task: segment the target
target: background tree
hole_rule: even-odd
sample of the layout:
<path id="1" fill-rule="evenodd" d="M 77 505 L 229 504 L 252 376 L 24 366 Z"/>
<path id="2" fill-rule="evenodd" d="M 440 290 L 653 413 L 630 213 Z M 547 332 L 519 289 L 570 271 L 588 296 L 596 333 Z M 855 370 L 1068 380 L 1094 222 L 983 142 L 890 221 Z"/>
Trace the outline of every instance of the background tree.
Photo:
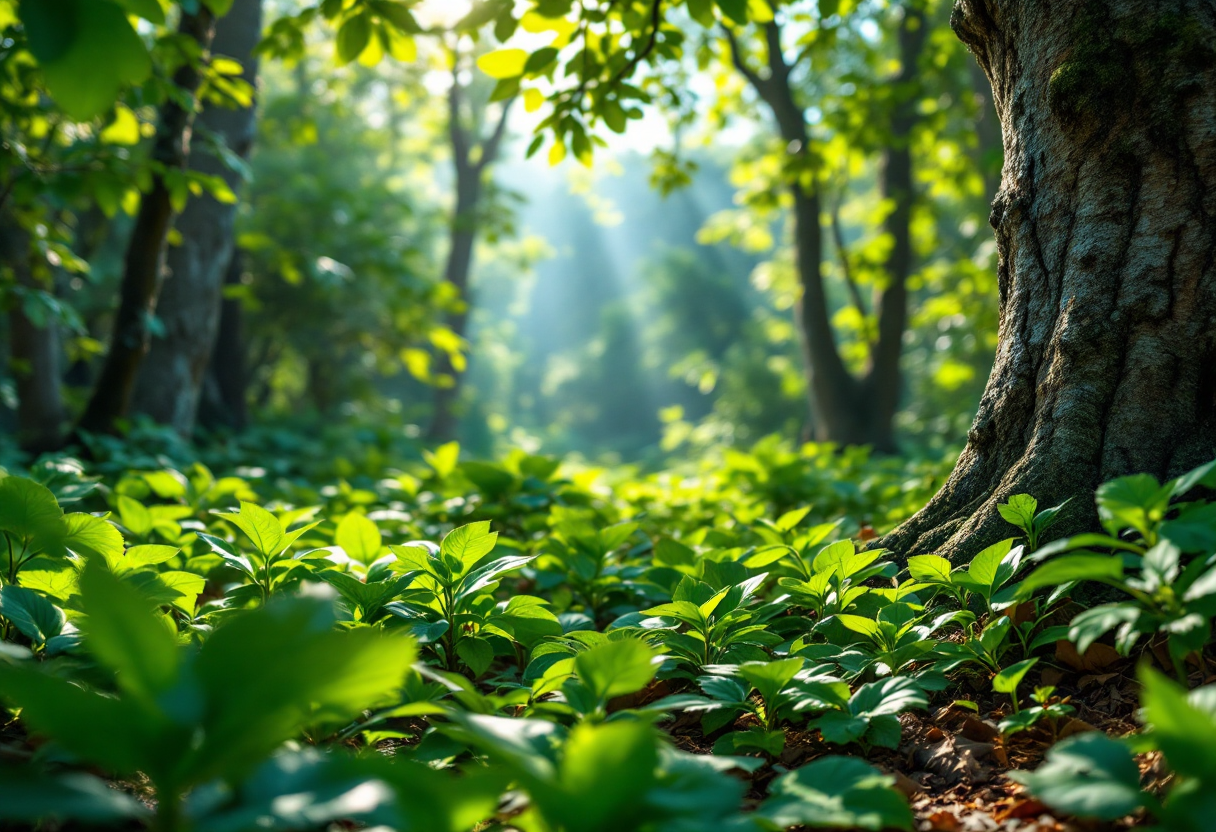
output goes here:
<path id="1" fill-rule="evenodd" d="M 151 341 L 148 356 L 142 363 L 133 394 L 132 409 L 187 436 L 192 432 L 205 371 L 213 350 L 219 322 L 222 284 L 234 251 L 236 201 L 204 194 L 191 197 L 174 224 L 179 238 L 167 250 L 165 266 L 167 276 L 155 308 L 161 331 Z M 224 74 L 212 81 L 212 89 L 196 120 L 189 162 L 191 170 L 222 178 L 231 192 L 238 192 L 255 133 L 256 115 L 252 92 L 259 66 L 254 52 L 262 34 L 262 0 L 234 0 L 231 10 L 217 22 L 212 47 L 212 68 L 218 65 Z M 222 83 L 222 91 L 213 88 Z"/>
<path id="2" fill-rule="evenodd" d="M 451 82 L 448 92 L 448 134 L 453 166 L 455 196 L 450 225 L 449 248 L 443 277 L 458 299 L 456 309 L 447 317 L 447 328 L 460 342 L 465 339 L 473 299 L 470 284 L 475 247 L 493 213 L 501 213 L 504 207 L 495 204 L 495 188 L 490 176 L 507 134 L 507 125 L 514 97 L 507 98 L 491 111 L 484 99 L 489 93 L 480 85 L 462 81 L 462 75 L 469 72 L 468 56 L 462 54 L 458 35 L 456 45 L 448 50 L 451 67 Z M 454 437 L 458 416 L 456 406 L 467 361 L 460 344 L 456 342 L 439 351 L 433 416 L 428 436 L 435 441 L 447 441 Z"/>
<path id="3" fill-rule="evenodd" d="M 150 188 L 142 197 L 127 249 L 123 277 L 108 351 L 93 392 L 77 426 L 82 431 L 106 433 L 116 432 L 119 420 L 126 417 L 139 368 L 150 345 L 153 322 L 162 280 L 166 244 L 174 212 L 182 210 L 189 190 L 184 174 L 189 156 L 196 103 L 195 96 L 203 77 L 198 62 L 205 57 L 214 34 L 216 10 L 212 7 L 221 4 L 220 14 L 227 10 L 228 0 L 210 0 L 210 4 L 199 4 L 194 12 L 183 11 L 178 27 L 180 36 L 172 84 L 177 88 L 161 106 L 156 137 L 152 151 L 153 168 Z"/>

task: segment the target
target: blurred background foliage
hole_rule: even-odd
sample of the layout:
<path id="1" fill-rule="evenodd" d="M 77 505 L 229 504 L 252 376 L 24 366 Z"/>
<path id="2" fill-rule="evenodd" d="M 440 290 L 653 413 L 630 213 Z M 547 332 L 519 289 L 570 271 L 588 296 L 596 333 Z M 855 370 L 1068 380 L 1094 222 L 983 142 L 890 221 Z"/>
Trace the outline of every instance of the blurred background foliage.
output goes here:
<path id="1" fill-rule="evenodd" d="M 286 60 L 264 60 L 258 84 L 257 133 L 243 179 L 220 333 L 226 352 L 209 374 L 235 370 L 239 402 L 220 408 L 204 390 L 195 437 L 221 455 L 226 443 L 314 440 L 343 426 L 349 443 L 414 455 L 434 417 L 436 390 L 455 389 L 456 434 L 466 452 L 489 457 L 513 448 L 653 467 L 680 457 L 720 460 L 725 448 L 749 448 L 764 440 L 792 450 L 810 436 L 804 364 L 793 310 L 799 297 L 789 203 L 783 188 L 792 152 L 769 127 L 769 115 L 736 66 L 721 29 L 690 26 L 681 58 L 657 62 L 647 80 L 654 99 L 628 133 L 598 149 L 591 164 L 545 151 L 525 159 L 538 105 L 533 97 L 490 101 L 492 85 L 468 63 L 493 48 L 491 37 L 418 37 L 381 61 L 382 45 L 335 59 L 332 35 L 312 31 Z M 898 449 L 911 457 L 945 458 L 963 442 L 992 359 L 996 336 L 995 248 L 986 216 L 1001 160 L 984 82 L 948 27 L 948 2 L 892 2 L 845 3 L 825 30 L 826 9 L 791 2 L 783 14 L 786 58 L 814 148 L 825 241 L 821 259 L 839 352 L 851 370 L 862 370 L 877 321 L 868 297 L 884 288 L 892 240 L 883 223 L 893 207 L 880 188 L 884 152 L 893 145 L 884 114 L 900 99 L 914 102 L 915 120 L 908 138 L 915 183 L 909 227 L 913 248 L 897 427 Z M 5 306 L 55 323 L 67 413 L 79 411 L 102 355 L 157 111 L 146 89 L 135 90 L 100 118 L 31 124 L 9 82 L 5 128 L 9 136 L 47 136 L 44 187 L 28 199 L 16 199 L 29 177 L 19 178 L 5 210 L 23 212 L 41 253 L 36 288 L 5 272 Z M 505 123 L 502 147 L 482 175 L 467 292 L 444 277 L 452 242 L 457 181 L 451 123 L 453 83 L 461 94 L 458 118 L 483 139 L 498 119 Z M 0 427 L 12 457 L 21 359 L 7 353 L 0 364 Z M 901 74 L 899 35 L 913 10 L 927 30 L 914 70 Z M 467 9 L 459 4 L 424 2 L 415 11 L 423 25 L 449 23 Z M 276 0 L 264 8 L 270 31 L 301 4 Z M 71 159 L 88 154 L 87 174 L 73 175 Z M 748 41 L 738 49 L 763 55 L 764 43 Z"/>

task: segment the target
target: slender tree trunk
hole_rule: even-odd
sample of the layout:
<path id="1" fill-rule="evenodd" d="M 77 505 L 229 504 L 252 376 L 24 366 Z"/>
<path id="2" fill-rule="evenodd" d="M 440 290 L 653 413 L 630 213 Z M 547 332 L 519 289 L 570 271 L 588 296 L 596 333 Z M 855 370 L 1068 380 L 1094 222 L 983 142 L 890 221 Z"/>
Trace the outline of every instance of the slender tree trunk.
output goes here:
<path id="1" fill-rule="evenodd" d="M 132 411 L 143 413 L 187 436 L 193 431 L 205 371 L 214 346 L 220 315 L 221 291 L 225 273 L 232 256 L 237 205 L 222 202 L 207 194 L 191 199 L 174 224 L 181 235 L 181 243 L 167 249 L 166 276 L 156 308 L 165 333 L 152 339 L 150 350 L 140 368 L 132 399 Z M 227 14 L 217 22 L 211 52 L 238 60 L 244 68 L 243 79 L 251 85 L 256 83 L 258 63 L 253 51 L 260 38 L 262 26 L 262 0 L 237 0 Z M 209 104 L 201 110 L 195 130 L 200 139 L 208 133 L 242 159 L 247 158 L 256 132 L 255 106 L 237 109 Z M 189 159 L 192 170 L 222 177 L 233 191 L 240 193 L 241 175 L 223 162 L 217 153 L 196 139 Z"/>
<path id="2" fill-rule="evenodd" d="M 248 376 L 242 305 L 238 299 L 224 298 L 221 304 L 219 323 L 214 347 L 200 396 L 198 419 L 203 426 L 209 428 L 225 427 L 239 432 L 248 425 Z M 224 286 L 240 284 L 243 270 L 243 258 L 238 248 L 233 253 L 226 271 Z"/>
<path id="3" fill-rule="evenodd" d="M 467 162 L 457 161 L 457 200 L 451 225 L 450 246 L 445 272 L 445 280 L 455 287 L 463 305 L 448 316 L 446 324 L 453 333 L 462 339 L 466 336 L 470 308 L 469 282 L 477 233 L 477 217 L 482 189 L 479 171 L 474 171 Z M 463 372 L 456 368 L 449 353 L 441 351 L 438 356 L 438 373 L 451 379 L 451 386 L 436 386 L 433 418 L 428 438 L 436 442 L 446 442 L 455 437 L 458 421 L 456 406 L 459 397 Z"/>
<path id="4" fill-rule="evenodd" d="M 895 243 L 887 264 L 888 282 L 875 293 L 879 329 L 865 373 L 856 377 L 844 363 L 836 342 L 822 269 L 823 248 L 820 191 L 810 168 L 811 140 L 802 106 L 798 105 L 790 78 L 792 68 L 783 57 L 780 26 L 776 21 L 766 25 L 767 76 L 760 75 L 743 60 L 735 38 L 727 31 L 734 63 L 769 108 L 789 152 L 798 158 L 791 168 L 808 174 L 791 183 L 796 268 L 802 293 L 794 311 L 803 349 L 814 438 L 846 445 L 870 445 L 880 452 L 895 452 L 894 421 L 902 385 L 901 359 L 903 334 L 906 329 L 908 297 L 906 281 L 913 265 L 910 225 L 914 197 L 910 137 L 916 122 L 915 96 L 908 89 L 917 76 L 917 63 L 925 41 L 924 19 L 916 4 L 908 3 L 899 32 L 901 71 L 894 81 L 900 93 L 891 122 L 892 144 L 884 155 L 881 183 L 884 197 L 894 200 L 894 209 L 884 222 Z"/>
<path id="5" fill-rule="evenodd" d="M 944 489 L 921 511 L 883 542 L 901 554 L 938 550 L 961 558 L 1011 531 L 994 509 L 1011 495 L 1026 492 L 1048 505 L 1073 496 L 1064 531 L 1093 523 L 1092 490 L 1104 480 L 1136 471 L 1169 477 L 1212 458 L 1216 445 L 1216 67 L 1216 8 L 1210 0 L 1061 0 L 1051 4 L 1027 0 L 959 0 L 951 22 L 990 80 L 1005 139 L 1004 178 L 991 215 L 999 250 L 1000 331 L 996 361 L 965 449 Z"/>
<path id="6" fill-rule="evenodd" d="M 136 377 L 151 340 L 151 320 L 156 312 L 164 262 L 167 235 L 173 218 L 170 190 L 163 175 L 156 174 L 149 191 L 143 195 L 125 258 L 118 309 L 115 318 L 109 351 L 92 395 L 78 424 L 78 430 L 100 433 L 114 433 L 128 413 Z M 194 114 L 193 107 L 183 107 L 173 98 L 161 108 L 160 121 L 153 151 L 153 159 L 167 170 L 185 170 L 189 155 Z M 205 52 L 209 48 L 215 29 L 214 17 L 205 5 L 200 4 L 196 14 L 183 14 L 179 29 L 181 34 L 197 42 Z M 191 100 L 200 82 L 200 74 L 192 62 L 187 62 L 175 74 L 174 83 Z"/>
<path id="7" fill-rule="evenodd" d="M 61 365 L 58 326 L 51 320 L 37 322 L 28 317 L 20 300 L 16 298 L 9 313 L 10 355 L 18 400 L 17 417 L 17 439 L 22 449 L 35 454 L 55 449 L 61 445 L 65 413 L 61 392 Z M 29 291 L 48 290 L 36 278 L 31 267 L 30 238 L 10 214 L 0 217 L 0 263 L 11 269 L 15 284 Z"/>
<path id="8" fill-rule="evenodd" d="M 897 99 L 891 116 L 889 145 L 884 153 L 879 185 L 884 199 L 891 201 L 892 209 L 884 221 L 884 230 L 894 242 L 885 266 L 887 283 L 876 293 L 877 339 L 871 349 L 870 364 L 861 386 L 861 394 L 855 417 L 864 423 L 864 440 L 879 452 L 892 453 L 897 450 L 894 432 L 894 421 L 903 388 L 901 366 L 904 334 L 907 328 L 909 298 L 907 282 L 914 265 L 911 226 L 916 197 L 913 180 L 912 134 L 917 122 L 915 89 L 919 70 L 918 65 L 927 34 L 926 20 L 920 10 L 908 4 L 898 32 L 901 70 L 894 80 Z"/>
<path id="9" fill-rule="evenodd" d="M 476 139 L 462 122 L 462 105 L 465 91 L 459 83 L 458 73 L 454 71 L 449 96 L 449 132 L 456 177 L 456 200 L 451 225 L 449 254 L 445 270 L 445 280 L 455 288 L 463 305 L 447 318 L 447 327 L 462 340 L 466 335 L 471 307 L 469 285 L 487 169 L 495 162 L 504 137 L 512 100 L 505 101 L 497 123 L 490 135 Z M 436 387 L 432 421 L 426 438 L 433 442 L 445 442 L 455 438 L 459 416 L 457 408 L 464 368 L 457 368 L 449 353 L 442 350 L 438 356 L 438 374 L 451 380 L 451 385 Z"/>

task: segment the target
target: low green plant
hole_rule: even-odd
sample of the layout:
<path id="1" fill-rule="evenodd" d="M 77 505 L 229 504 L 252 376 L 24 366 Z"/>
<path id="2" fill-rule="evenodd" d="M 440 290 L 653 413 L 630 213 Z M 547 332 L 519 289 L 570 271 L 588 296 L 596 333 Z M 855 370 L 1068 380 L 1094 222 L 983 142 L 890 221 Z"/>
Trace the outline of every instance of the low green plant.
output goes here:
<path id="1" fill-rule="evenodd" d="M 565 832 L 612 832 L 623 829 L 699 829 L 747 830 L 749 824 L 741 812 L 743 784 L 726 773 L 730 768 L 755 767 L 743 758 L 717 759 L 678 752 L 665 745 L 659 732 L 646 721 L 619 721 L 597 724 L 584 722 L 569 728 L 544 720 L 453 714 L 451 724 L 440 727 L 444 734 L 486 755 L 492 762 L 505 768 L 529 799 L 528 808 L 511 823 L 520 827 Z"/>
<path id="2" fill-rule="evenodd" d="M 803 687 L 804 696 L 795 706 L 796 710 L 823 711 L 821 715 L 811 721 L 809 727 L 818 729 L 825 741 L 839 745 L 858 744 L 865 752 L 874 747 L 897 748 L 902 731 L 897 715 L 908 710 L 928 707 L 928 699 L 924 690 L 912 678 L 896 677 L 864 684 L 850 695 L 848 685 L 841 682 L 808 681 Z"/>
<path id="3" fill-rule="evenodd" d="M 708 665 L 730 663 L 732 659 L 751 660 L 768 658 L 761 648 L 775 646 L 781 639 L 766 627 L 766 620 L 778 611 L 771 609 L 761 612 L 748 606 L 767 577 L 767 573 L 761 573 L 740 583 L 726 586 L 716 590 L 709 584 L 686 577 L 677 586 L 671 602 L 644 610 L 641 614 L 652 618 L 639 620 L 638 626 L 666 650 L 680 663 L 693 671 L 699 671 Z"/>
<path id="4" fill-rule="evenodd" d="M 417 653 L 411 640 L 371 631 L 333 631 L 333 617 L 325 603 L 286 599 L 226 621 L 200 648 L 184 647 L 141 592 L 94 563 L 85 567 L 80 583 L 84 643 L 102 675 L 113 679 L 113 691 L 82 684 L 25 662 L 0 664 L 0 700 L 19 710 L 22 720 L 33 730 L 49 738 L 80 760 L 119 775 L 145 774 L 157 790 L 156 827 L 169 832 L 181 827 L 184 796 L 191 789 L 216 778 L 241 778 L 285 742 L 310 726 L 338 724 L 395 695 Z"/>
<path id="5" fill-rule="evenodd" d="M 1113 821 L 1143 810 L 1158 822 L 1157 828 L 1171 832 L 1201 832 L 1210 828 L 1213 794 L 1216 790 L 1216 763 L 1210 751 L 1216 741 L 1216 685 L 1188 691 L 1145 666 L 1139 673 L 1142 686 L 1142 716 L 1146 723 L 1145 733 L 1119 740 L 1094 731 L 1069 738 L 1050 749 L 1043 765 L 1033 772 L 1014 772 L 1011 777 L 1025 786 L 1036 798 L 1056 810 L 1084 818 Z M 1133 754 L 1160 750 L 1173 775 L 1163 796 L 1142 789 L 1142 776 Z"/>
<path id="6" fill-rule="evenodd" d="M 792 604 L 812 611 L 820 619 L 849 612 L 865 596 L 873 591 L 865 581 L 884 575 L 894 575 L 894 564 L 880 559 L 887 553 L 880 549 L 857 552 L 853 540 L 843 540 L 825 546 L 810 560 L 800 556 L 786 558 L 788 562 L 797 564 L 802 573 L 800 578 L 783 577 L 778 580 L 778 585 L 790 593 Z M 755 558 L 746 565 L 757 566 Z"/>
<path id="7" fill-rule="evenodd" d="M 290 556 L 290 549 L 300 537 L 320 523 L 315 522 L 287 531 L 279 518 L 269 511 L 252 503 L 241 502 L 238 511 L 217 514 L 241 531 L 252 545 L 252 555 L 239 554 L 235 546 L 223 538 L 203 532 L 197 533 L 225 563 L 234 568 L 250 581 L 249 592 L 229 592 L 228 597 L 230 603 L 241 604 L 256 597 L 264 604 L 278 591 L 303 577 L 304 565 Z"/>
<path id="8" fill-rule="evenodd" d="M 998 511 L 1005 520 L 1023 531 L 1026 541 L 1027 550 L 1034 553 L 1039 547 L 1039 542 L 1043 533 L 1059 519 L 1060 514 L 1069 502 L 1068 500 L 1053 507 L 1038 511 L 1038 501 L 1032 496 L 1024 494 L 1010 496 L 1007 502 L 997 506 Z"/>
<path id="9" fill-rule="evenodd" d="M 794 827 L 867 830 L 871 832 L 886 830 L 913 830 L 914 818 L 905 798 L 894 788 L 895 778 L 855 758 L 827 756 L 780 775 L 769 788 L 769 797 L 759 808 L 754 817 L 759 827 L 770 832 L 778 832 Z"/>
<path id="10" fill-rule="evenodd" d="M 804 720 L 807 715 L 797 712 L 797 705 L 807 697 L 799 678 L 807 676 L 802 658 L 793 657 L 775 661 L 713 666 L 706 669 L 711 672 L 697 681 L 706 698 L 700 703 L 688 706 L 687 710 L 703 713 L 702 724 L 705 734 L 711 734 L 733 721 L 741 713 L 751 714 L 759 723 L 758 727 L 728 733 L 717 740 L 714 747 L 715 753 L 729 753 L 758 750 L 774 757 L 781 755 L 786 738 L 781 726 L 787 722 Z M 823 681 L 822 674 L 813 674 L 818 680 Z"/>
<path id="11" fill-rule="evenodd" d="M 1115 647 L 1126 656 L 1140 639 L 1159 633 L 1165 637 L 1174 672 L 1179 680 L 1185 683 L 1188 676 L 1186 659 L 1201 650 L 1212 639 L 1212 620 L 1216 615 L 1216 555 L 1197 557 L 1184 564 L 1182 551 L 1168 539 L 1162 539 L 1141 555 L 1127 553 L 1121 556 L 1076 551 L 1044 563 L 1023 582 L 1022 593 L 1028 595 L 1041 588 L 1079 581 L 1093 581 L 1115 588 L 1128 596 L 1128 600 L 1097 605 L 1081 612 L 1072 619 L 1067 633 L 1081 654 L 1110 631 L 1115 631 Z"/>
<path id="12" fill-rule="evenodd" d="M 495 658 L 495 648 L 490 639 L 496 636 L 510 642 L 529 639 L 533 635 L 558 635 L 562 628 L 542 598 L 518 595 L 500 605 L 493 594 L 504 574 L 517 570 L 531 562 L 535 556 L 514 555 L 490 559 L 497 540 L 487 520 L 457 528 L 444 537 L 439 546 L 425 542 L 389 546 L 397 559 L 389 568 L 412 579 L 408 589 L 402 592 L 398 600 L 385 604 L 385 610 L 402 619 L 421 643 L 437 651 L 445 668 L 452 671 L 462 662 L 476 676 L 483 675 Z"/>
<path id="13" fill-rule="evenodd" d="M 1020 710 L 1001 720 L 997 727 L 1002 735 L 1006 737 L 1030 728 L 1045 721 L 1051 727 L 1053 736 L 1057 736 L 1060 721 L 1074 713 L 1075 709 L 1071 705 L 1055 696 L 1056 686 L 1037 686 L 1030 697 L 1034 705 Z"/>

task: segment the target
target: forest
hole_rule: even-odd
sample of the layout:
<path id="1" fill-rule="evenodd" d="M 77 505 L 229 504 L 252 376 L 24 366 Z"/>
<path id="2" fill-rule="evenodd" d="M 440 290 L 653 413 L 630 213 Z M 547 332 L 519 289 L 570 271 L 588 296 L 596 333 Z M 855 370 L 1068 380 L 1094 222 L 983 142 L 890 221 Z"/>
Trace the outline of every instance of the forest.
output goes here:
<path id="1" fill-rule="evenodd" d="M 1216 1 L 1202 0 L 0 0 L 0 829 L 15 832 L 1104 832 L 1211 832 L 1216 800 Z"/>

